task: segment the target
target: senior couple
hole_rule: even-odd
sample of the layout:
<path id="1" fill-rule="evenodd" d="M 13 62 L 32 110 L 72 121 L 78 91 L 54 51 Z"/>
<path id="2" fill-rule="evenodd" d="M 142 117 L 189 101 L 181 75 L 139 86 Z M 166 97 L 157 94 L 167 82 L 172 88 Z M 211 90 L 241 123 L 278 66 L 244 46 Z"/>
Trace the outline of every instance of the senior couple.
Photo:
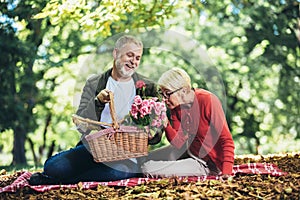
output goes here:
<path id="1" fill-rule="evenodd" d="M 234 143 L 224 115 L 220 101 L 215 95 L 208 91 L 200 88 L 195 89 L 191 87 L 191 81 L 189 76 L 184 70 L 175 67 L 163 73 L 156 84 L 137 72 L 143 53 L 143 45 L 141 41 L 131 35 L 124 35 L 117 40 L 112 54 L 114 60 L 112 68 L 102 74 L 93 76 L 88 79 L 83 89 L 79 107 L 76 114 L 82 117 L 103 122 L 112 123 L 108 104 L 110 100 L 109 91 L 113 91 L 117 117 L 121 119 L 128 114 L 134 98 L 137 93 L 136 82 L 142 80 L 146 85 L 145 96 L 162 96 L 171 115 L 164 119 L 163 130 L 170 145 L 152 151 L 145 157 L 102 163 L 95 162 L 91 154 L 87 149 L 83 137 L 75 147 L 57 154 L 47 159 L 42 173 L 34 173 L 29 180 L 30 185 L 57 184 L 64 184 L 77 183 L 81 181 L 111 181 L 134 177 L 147 176 L 156 177 L 218 175 L 225 177 L 231 176 L 234 159 Z M 149 138 L 149 144 L 155 144 L 159 142 L 161 137 L 161 132 L 157 132 L 153 138 Z M 80 130 L 83 136 L 90 133 Z"/>

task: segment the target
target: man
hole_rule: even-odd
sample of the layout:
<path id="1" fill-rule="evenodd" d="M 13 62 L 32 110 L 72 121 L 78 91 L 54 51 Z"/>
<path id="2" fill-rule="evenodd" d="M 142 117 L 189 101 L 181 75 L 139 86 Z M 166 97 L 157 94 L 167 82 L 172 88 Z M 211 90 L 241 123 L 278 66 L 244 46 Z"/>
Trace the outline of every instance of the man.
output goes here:
<path id="1" fill-rule="evenodd" d="M 110 114 L 108 102 L 110 101 L 109 95 L 109 91 L 113 91 L 116 112 L 118 120 L 122 119 L 129 111 L 134 98 L 137 93 L 137 89 L 135 85 L 137 81 L 142 80 L 146 85 L 145 96 L 156 96 L 156 85 L 146 78 L 136 72 L 139 66 L 143 51 L 143 43 L 130 35 L 126 35 L 121 37 L 117 40 L 112 54 L 114 60 L 112 68 L 102 74 L 93 76 L 88 79 L 83 89 L 79 107 L 76 114 L 82 117 L 108 123 L 112 122 Z M 76 147 L 53 156 L 48 159 L 45 163 L 43 173 L 37 173 L 33 174 L 29 181 L 31 185 L 67 183 L 76 183 L 80 181 L 109 181 L 123 179 L 137 176 L 139 171 L 139 165 L 135 159 L 131 159 L 106 163 L 95 163 L 92 156 L 82 141 L 78 143 Z M 85 136 L 89 131 L 79 130 Z"/>

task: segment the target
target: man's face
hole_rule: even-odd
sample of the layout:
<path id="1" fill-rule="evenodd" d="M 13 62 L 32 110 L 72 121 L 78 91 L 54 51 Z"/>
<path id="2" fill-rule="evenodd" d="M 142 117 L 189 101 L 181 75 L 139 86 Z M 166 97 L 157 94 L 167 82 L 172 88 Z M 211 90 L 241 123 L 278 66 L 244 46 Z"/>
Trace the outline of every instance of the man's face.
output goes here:
<path id="1" fill-rule="evenodd" d="M 131 77 L 132 75 L 136 70 L 139 66 L 143 51 L 143 49 L 133 43 L 130 43 L 125 45 L 119 49 L 115 49 L 116 53 L 115 58 L 116 69 L 117 69 L 119 75 L 125 78 Z"/>

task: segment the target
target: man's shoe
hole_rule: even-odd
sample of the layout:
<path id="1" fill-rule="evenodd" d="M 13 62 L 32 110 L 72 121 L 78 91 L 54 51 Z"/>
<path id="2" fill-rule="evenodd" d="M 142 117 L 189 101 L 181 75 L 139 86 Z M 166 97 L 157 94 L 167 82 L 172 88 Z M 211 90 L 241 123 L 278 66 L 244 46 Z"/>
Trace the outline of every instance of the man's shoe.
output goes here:
<path id="1" fill-rule="evenodd" d="M 33 174 L 32 174 L 29 180 L 29 184 L 32 185 L 49 185 L 60 184 L 55 179 L 51 178 L 48 176 L 42 173 L 38 172 Z"/>

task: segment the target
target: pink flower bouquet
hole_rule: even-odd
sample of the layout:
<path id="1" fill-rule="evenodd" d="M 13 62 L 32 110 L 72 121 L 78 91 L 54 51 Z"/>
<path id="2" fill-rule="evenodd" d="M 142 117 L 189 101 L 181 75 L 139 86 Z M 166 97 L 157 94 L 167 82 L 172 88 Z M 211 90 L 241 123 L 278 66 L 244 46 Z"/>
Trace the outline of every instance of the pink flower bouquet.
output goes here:
<path id="1" fill-rule="evenodd" d="M 166 110 L 167 110 L 164 102 L 161 102 L 157 100 L 159 99 L 155 97 L 146 99 L 142 99 L 140 95 L 136 95 L 129 114 L 133 122 L 142 127 L 147 126 L 151 129 L 152 128 L 159 128 L 163 125 L 163 121 L 166 117 Z"/>

